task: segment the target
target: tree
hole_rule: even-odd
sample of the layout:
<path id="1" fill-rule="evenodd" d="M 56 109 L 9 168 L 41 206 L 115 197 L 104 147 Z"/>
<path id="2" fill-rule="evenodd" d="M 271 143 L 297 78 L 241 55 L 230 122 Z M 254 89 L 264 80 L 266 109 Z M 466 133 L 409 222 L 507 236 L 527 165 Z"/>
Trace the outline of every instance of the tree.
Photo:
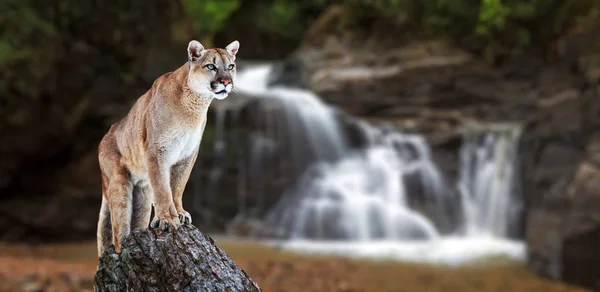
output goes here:
<path id="1" fill-rule="evenodd" d="M 193 226 L 181 226 L 177 231 L 167 233 L 148 229 L 137 229 L 123 242 L 121 254 L 117 254 L 112 244 L 100 258 L 94 285 L 95 291 L 261 291 L 258 285 L 240 268 L 233 261 L 226 253 L 216 246 L 213 240 Z"/>

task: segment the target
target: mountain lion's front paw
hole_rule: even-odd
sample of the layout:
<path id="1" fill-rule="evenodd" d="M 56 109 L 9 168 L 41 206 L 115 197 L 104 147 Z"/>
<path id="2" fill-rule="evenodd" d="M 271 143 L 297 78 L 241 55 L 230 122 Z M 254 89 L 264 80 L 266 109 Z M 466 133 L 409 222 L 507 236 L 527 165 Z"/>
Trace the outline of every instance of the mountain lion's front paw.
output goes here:
<path id="1" fill-rule="evenodd" d="M 167 218 L 163 217 L 155 216 L 150 225 L 151 228 L 157 228 L 160 230 L 165 231 L 174 230 L 178 229 L 181 224 L 180 223 L 177 217 L 173 218 Z"/>
<path id="2" fill-rule="evenodd" d="M 180 223 L 185 225 L 190 224 L 192 223 L 192 219 L 190 214 L 186 211 L 185 210 L 181 210 L 177 212 L 179 217 Z"/>

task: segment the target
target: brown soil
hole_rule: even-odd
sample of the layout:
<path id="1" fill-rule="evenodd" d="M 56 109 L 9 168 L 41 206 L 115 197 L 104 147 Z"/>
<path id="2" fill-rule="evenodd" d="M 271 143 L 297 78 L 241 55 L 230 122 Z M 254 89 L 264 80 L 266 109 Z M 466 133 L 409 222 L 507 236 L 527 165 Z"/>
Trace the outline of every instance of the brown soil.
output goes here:
<path id="1" fill-rule="evenodd" d="M 447 291 L 542 291 L 546 292 L 565 291 L 575 292 L 587 290 L 540 278 L 520 264 L 495 259 L 485 263 L 452 269 L 444 267 L 383 261 L 353 260 L 335 257 L 311 256 L 295 254 L 244 241 L 234 241 L 229 239 L 217 238 L 216 242 L 222 248 L 259 284 L 264 291 Z M 93 277 L 97 263 L 95 242 L 71 244 L 36 246 L 9 246 L 0 244 L 0 291 L 93 291 Z"/>

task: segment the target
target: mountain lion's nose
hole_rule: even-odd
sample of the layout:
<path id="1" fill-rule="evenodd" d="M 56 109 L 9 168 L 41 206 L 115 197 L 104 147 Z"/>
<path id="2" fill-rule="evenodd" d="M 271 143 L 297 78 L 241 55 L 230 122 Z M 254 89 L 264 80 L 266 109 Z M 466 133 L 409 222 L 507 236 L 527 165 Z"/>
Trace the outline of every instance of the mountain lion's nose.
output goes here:
<path id="1" fill-rule="evenodd" d="M 225 85 L 229 85 L 227 84 L 231 83 L 231 79 L 222 79 L 219 81 Z"/>

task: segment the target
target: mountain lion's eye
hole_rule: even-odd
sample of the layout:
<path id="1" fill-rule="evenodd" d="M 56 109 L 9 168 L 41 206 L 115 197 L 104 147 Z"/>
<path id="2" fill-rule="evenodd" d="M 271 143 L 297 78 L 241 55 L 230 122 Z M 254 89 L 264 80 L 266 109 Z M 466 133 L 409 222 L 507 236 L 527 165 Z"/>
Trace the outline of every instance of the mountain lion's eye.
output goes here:
<path id="1" fill-rule="evenodd" d="M 210 70 L 215 70 L 216 69 L 215 65 L 211 64 L 209 64 L 205 66 Z"/>
<path id="2" fill-rule="evenodd" d="M 234 70 L 232 69 L 236 66 L 234 64 L 230 64 L 228 67 L 229 70 Z"/>

